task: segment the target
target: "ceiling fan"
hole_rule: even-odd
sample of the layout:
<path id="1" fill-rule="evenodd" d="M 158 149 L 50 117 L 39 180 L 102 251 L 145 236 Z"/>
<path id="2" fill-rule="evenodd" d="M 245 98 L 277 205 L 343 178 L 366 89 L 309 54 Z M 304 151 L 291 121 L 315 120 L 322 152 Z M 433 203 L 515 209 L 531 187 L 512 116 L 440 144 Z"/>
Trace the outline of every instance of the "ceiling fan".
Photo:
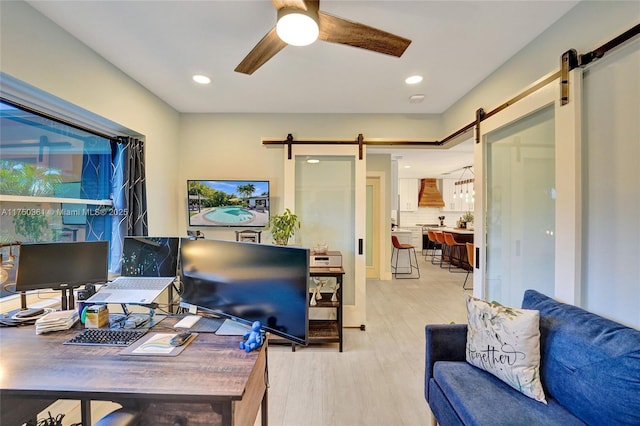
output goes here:
<path id="1" fill-rule="evenodd" d="M 324 13 L 319 10 L 319 0 L 271 0 L 278 13 L 278 24 L 265 35 L 235 69 L 234 71 L 250 75 L 254 72 L 288 44 L 301 45 L 309 44 L 317 38 L 324 41 L 357 47 L 393 56 L 400 57 L 409 45 L 411 40 L 362 24 L 350 21 Z M 283 41 L 286 21 L 293 21 L 299 19 L 310 24 L 312 32 L 311 38 L 305 42 Z M 294 32 L 299 33 L 297 28 Z"/>

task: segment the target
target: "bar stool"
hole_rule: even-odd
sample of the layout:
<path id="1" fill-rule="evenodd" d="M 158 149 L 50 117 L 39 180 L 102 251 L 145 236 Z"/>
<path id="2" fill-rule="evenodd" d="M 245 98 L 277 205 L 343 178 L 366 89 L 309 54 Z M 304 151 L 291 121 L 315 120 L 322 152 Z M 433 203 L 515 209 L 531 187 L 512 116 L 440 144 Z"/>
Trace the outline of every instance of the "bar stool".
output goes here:
<path id="1" fill-rule="evenodd" d="M 415 279 L 420 278 L 420 274 L 415 247 L 410 244 L 403 244 L 399 242 L 398 237 L 392 234 L 392 249 L 391 264 L 392 272 L 393 276 L 397 279 Z M 406 250 L 409 261 L 410 271 L 406 273 L 397 273 L 399 253 L 404 250 Z M 413 275 L 413 269 L 415 268 L 417 272 L 417 276 L 414 276 L 399 278 L 398 275 Z M 395 265 L 394 262 L 394 253 L 395 255 Z M 411 255 L 411 254 L 413 254 L 413 259 Z"/>
<path id="2" fill-rule="evenodd" d="M 443 265 L 442 267 L 443 262 L 448 262 L 451 260 L 445 260 L 445 256 L 447 249 L 448 246 L 446 245 L 444 237 L 444 233 L 439 231 L 434 231 L 434 233 L 437 243 L 440 244 L 441 249 L 440 260 L 440 266 L 442 269 Z M 433 262 L 433 257 L 432 259 L 432 264 Z"/>
<path id="3" fill-rule="evenodd" d="M 429 250 L 431 250 L 431 263 L 434 264 L 434 260 L 436 255 L 436 251 L 438 250 L 442 251 L 442 246 L 437 240 L 435 233 L 435 231 L 428 229 L 427 232 L 428 241 L 427 242 L 427 251 L 425 255 L 425 262 L 429 254 Z"/>
<path id="4" fill-rule="evenodd" d="M 449 254 L 449 272 L 466 272 L 464 270 L 458 271 L 454 270 L 454 271 L 451 270 L 451 266 L 453 265 L 453 260 L 457 260 L 459 269 L 462 269 L 462 250 L 465 245 L 466 244 L 457 242 L 452 233 L 444 232 L 445 243 L 448 248 Z M 457 253 L 457 258 L 455 257 L 455 253 Z"/>
<path id="5" fill-rule="evenodd" d="M 467 262 L 469 266 L 469 271 L 468 269 L 467 274 L 463 283 L 463 289 L 466 290 L 472 290 L 473 288 L 474 287 L 468 288 L 466 288 L 466 283 L 470 273 L 472 273 L 474 266 L 475 262 L 474 257 L 475 252 L 474 251 L 474 243 L 466 242 Z M 472 279 L 472 283 L 473 285 L 473 281 Z"/>

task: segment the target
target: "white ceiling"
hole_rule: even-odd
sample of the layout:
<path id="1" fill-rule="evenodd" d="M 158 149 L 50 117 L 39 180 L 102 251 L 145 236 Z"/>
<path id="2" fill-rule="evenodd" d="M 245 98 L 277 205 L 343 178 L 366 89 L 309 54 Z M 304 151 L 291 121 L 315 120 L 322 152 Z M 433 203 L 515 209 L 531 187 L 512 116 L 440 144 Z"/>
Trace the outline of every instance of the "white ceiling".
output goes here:
<path id="1" fill-rule="evenodd" d="M 251 113 L 442 113 L 575 5 L 579 0 L 450 1 L 388 0 L 364 1 L 322 0 L 319 8 L 324 12 L 381 29 L 413 40 L 401 59 L 352 47 L 319 41 L 307 47 L 288 46 L 251 75 L 236 73 L 234 69 L 259 40 L 275 25 L 276 12 L 269 0 L 189 1 L 97 1 L 79 0 L 75 1 L 27 1 L 35 8 L 177 110 L 186 113 L 228 112 Z M 190 81 L 194 73 L 207 74 L 213 81 L 209 86 L 201 86 Z M 403 79 L 414 74 L 424 75 L 423 83 L 413 86 L 406 85 Z M 409 103 L 409 96 L 424 93 L 423 103 Z"/>

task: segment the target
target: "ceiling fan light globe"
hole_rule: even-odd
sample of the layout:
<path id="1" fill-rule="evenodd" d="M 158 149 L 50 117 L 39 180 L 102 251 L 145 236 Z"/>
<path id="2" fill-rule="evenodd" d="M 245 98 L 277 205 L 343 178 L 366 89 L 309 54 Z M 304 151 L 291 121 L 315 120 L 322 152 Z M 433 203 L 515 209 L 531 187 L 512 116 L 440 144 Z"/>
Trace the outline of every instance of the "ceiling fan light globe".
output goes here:
<path id="1" fill-rule="evenodd" d="M 303 10 L 282 8 L 278 12 L 278 19 L 276 27 L 276 31 L 280 39 L 289 45 L 300 46 L 305 46 L 311 44 L 317 40 L 319 33 L 319 28 L 317 18 L 314 14 Z"/>

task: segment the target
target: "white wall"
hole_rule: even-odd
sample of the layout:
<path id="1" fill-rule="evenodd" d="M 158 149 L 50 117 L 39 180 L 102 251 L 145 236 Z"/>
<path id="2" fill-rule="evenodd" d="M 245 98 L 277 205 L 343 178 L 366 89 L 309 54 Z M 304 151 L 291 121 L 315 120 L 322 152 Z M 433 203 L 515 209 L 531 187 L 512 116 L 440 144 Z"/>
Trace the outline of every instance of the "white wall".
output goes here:
<path id="1" fill-rule="evenodd" d="M 187 226 L 186 197 L 186 179 L 266 179 L 271 181 L 272 211 L 279 212 L 283 209 L 283 147 L 268 147 L 261 144 L 263 139 L 284 140 L 289 132 L 297 140 L 355 140 L 360 132 L 366 137 L 379 138 L 428 139 L 436 137 L 440 130 L 438 121 L 431 116 L 340 114 L 186 114 L 181 117 L 179 169 L 180 190 L 178 216 L 180 232 L 186 232 Z M 235 239 L 234 229 L 200 228 L 207 237 L 216 238 Z M 389 205 L 385 210 L 390 211 Z"/>
<path id="2" fill-rule="evenodd" d="M 177 234 L 178 228 L 177 211 L 174 207 L 178 196 L 178 172 L 175 161 L 178 156 L 178 135 L 179 114 L 144 88 L 24 2 L 20 1 L 0 1 L 0 62 L 2 71 L 16 78 L 114 122 L 146 137 L 146 167 L 148 183 L 149 234 Z"/>
<path id="3" fill-rule="evenodd" d="M 474 121 L 476 109 L 482 108 L 487 112 L 495 108 L 519 93 L 534 82 L 544 76 L 560 69 L 560 58 L 563 52 L 573 48 L 582 55 L 600 46 L 616 36 L 638 24 L 640 17 L 640 1 L 582 1 L 523 49 L 446 111 L 444 115 L 444 130 L 450 133 Z"/>

